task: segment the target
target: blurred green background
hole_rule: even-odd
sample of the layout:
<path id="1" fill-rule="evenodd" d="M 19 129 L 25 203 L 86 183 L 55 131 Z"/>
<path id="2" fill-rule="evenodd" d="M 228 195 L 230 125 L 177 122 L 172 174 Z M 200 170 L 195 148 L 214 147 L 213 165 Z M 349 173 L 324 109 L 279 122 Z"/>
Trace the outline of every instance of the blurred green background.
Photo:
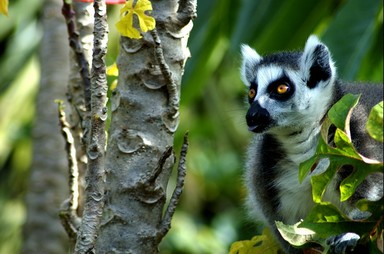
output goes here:
<path id="1" fill-rule="evenodd" d="M 231 242 L 243 239 L 249 239 L 259 231 L 249 222 L 242 205 L 245 192 L 242 182 L 244 155 L 251 134 L 247 132 L 244 116 L 246 106 L 244 102 L 245 90 L 239 78 L 239 45 L 246 42 L 262 54 L 278 50 L 290 50 L 301 49 L 310 34 L 316 34 L 329 46 L 337 66 L 340 78 L 348 80 L 383 82 L 383 2 L 379 0 L 284 0 L 198 0 L 198 14 L 189 41 L 192 58 L 188 60 L 182 86 L 181 115 L 180 127 L 176 134 L 175 146 L 179 149 L 183 134 L 188 129 L 190 133 L 190 144 L 186 185 L 179 208 L 175 215 L 171 230 L 161 245 L 161 253 L 227 253 Z M 37 54 L 43 32 L 40 17 L 44 0 L 10 0 L 9 17 L 0 16 L 0 248 L 0 254 L 18 253 L 22 242 L 22 227 L 26 214 L 24 201 L 31 158 L 31 130 L 34 117 L 34 104 L 39 82 L 39 64 Z M 118 17 L 119 6 L 109 7 L 110 35 L 110 47 L 107 62 L 112 65 L 117 55 L 118 36 L 113 25 Z M 63 40 L 67 40 L 67 35 L 63 34 Z"/>

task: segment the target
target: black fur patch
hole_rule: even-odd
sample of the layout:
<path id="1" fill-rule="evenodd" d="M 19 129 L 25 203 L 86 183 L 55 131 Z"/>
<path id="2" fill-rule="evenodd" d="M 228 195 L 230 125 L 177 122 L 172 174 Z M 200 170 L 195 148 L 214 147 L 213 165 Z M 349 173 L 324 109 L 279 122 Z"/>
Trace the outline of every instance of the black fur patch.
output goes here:
<path id="1" fill-rule="evenodd" d="M 264 200 L 263 203 L 266 204 L 271 204 L 271 206 L 266 209 L 273 209 L 269 212 L 275 213 L 278 209 L 279 204 L 278 193 L 278 189 L 274 186 L 274 182 L 277 177 L 278 172 L 274 169 L 281 159 L 284 153 L 281 149 L 281 145 L 273 136 L 266 134 L 262 142 L 261 147 L 262 147 L 260 157 L 260 169 L 258 169 L 260 175 L 257 177 L 260 179 L 256 179 L 256 185 L 264 185 L 257 189 Z"/>
<path id="2" fill-rule="evenodd" d="M 315 49 L 313 53 L 313 57 L 314 61 L 310 69 L 310 76 L 308 81 L 307 82 L 307 86 L 310 88 L 314 88 L 320 81 L 324 81 L 329 79 L 331 76 L 331 69 L 329 63 L 329 55 L 324 45 L 318 45 Z"/>
<path id="3" fill-rule="evenodd" d="M 301 52 L 280 52 L 278 53 L 274 53 L 270 55 L 264 56 L 263 58 L 258 65 L 267 65 L 276 64 L 281 65 L 292 68 L 292 69 L 297 70 L 299 69 L 300 58 L 302 54 Z"/>

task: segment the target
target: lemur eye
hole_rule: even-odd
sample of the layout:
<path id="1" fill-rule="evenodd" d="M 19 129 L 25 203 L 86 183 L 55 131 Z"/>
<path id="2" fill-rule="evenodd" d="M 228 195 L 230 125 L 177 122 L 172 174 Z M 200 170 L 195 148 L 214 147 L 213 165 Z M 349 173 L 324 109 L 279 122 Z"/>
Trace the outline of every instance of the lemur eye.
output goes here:
<path id="1" fill-rule="evenodd" d="M 277 86 L 276 91 L 277 93 L 282 95 L 283 94 L 287 93 L 290 89 L 290 87 L 286 84 L 281 84 Z"/>
<path id="2" fill-rule="evenodd" d="M 251 88 L 249 91 L 248 95 L 250 99 L 251 99 L 255 98 L 256 94 L 256 93 L 255 89 Z"/>

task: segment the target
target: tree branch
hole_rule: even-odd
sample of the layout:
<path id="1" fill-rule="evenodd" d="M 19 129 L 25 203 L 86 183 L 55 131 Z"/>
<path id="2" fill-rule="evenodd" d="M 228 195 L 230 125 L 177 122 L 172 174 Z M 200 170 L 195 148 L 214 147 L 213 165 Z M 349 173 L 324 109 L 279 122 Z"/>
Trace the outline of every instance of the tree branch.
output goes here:
<path id="1" fill-rule="evenodd" d="M 108 33 L 108 29 L 105 0 L 94 0 L 95 17 L 93 55 L 92 68 L 91 91 L 91 126 L 88 141 L 87 151 L 88 163 L 86 178 L 85 198 L 84 211 L 81 227 L 78 235 L 74 253 L 78 254 L 83 253 L 92 253 L 95 243 L 97 232 L 99 226 L 104 204 L 105 180 L 104 160 L 106 139 L 105 128 L 105 121 L 107 118 L 107 110 L 105 106 L 106 102 L 107 88 L 105 56 L 107 51 Z"/>
<path id="2" fill-rule="evenodd" d="M 72 49 L 75 53 L 77 62 L 80 67 L 80 73 L 83 81 L 84 97 L 86 109 L 90 113 L 91 90 L 90 92 L 90 81 L 89 64 L 84 54 L 78 31 L 76 29 L 75 16 L 71 4 L 69 4 L 64 0 L 63 0 L 62 13 L 66 21 L 69 39 L 69 44 Z M 79 117 L 84 118 L 83 115 Z"/>
<path id="3" fill-rule="evenodd" d="M 184 139 L 180 154 L 179 162 L 178 164 L 178 168 L 177 183 L 164 216 L 158 233 L 158 241 L 160 242 L 162 238 L 166 235 L 169 230 L 171 226 L 171 221 L 181 196 L 183 190 L 186 173 L 186 157 L 188 150 L 188 133 L 184 134 Z"/>
<path id="4" fill-rule="evenodd" d="M 69 115 L 68 120 L 71 126 L 71 131 L 75 141 L 75 145 L 77 153 L 77 158 L 79 173 L 79 202 L 77 210 L 77 215 L 81 216 L 83 213 L 85 181 L 85 174 L 87 166 L 87 162 L 86 149 L 87 141 L 86 139 L 90 129 L 90 116 L 91 112 L 87 110 L 85 105 L 84 86 L 79 67 L 76 54 L 74 50 L 70 50 L 70 70 L 69 77 L 67 98 L 70 105 L 71 114 Z M 87 63 L 92 63 L 93 32 L 94 24 L 94 12 L 93 3 L 72 1 L 72 7 L 75 14 L 74 18 L 76 23 L 76 28 L 79 35 L 78 39 L 81 44 L 83 53 Z M 89 68 L 88 70 L 89 74 L 91 71 Z"/>
<path id="5" fill-rule="evenodd" d="M 67 154 L 68 165 L 69 173 L 69 178 L 68 182 L 70 194 L 69 198 L 62 203 L 60 210 L 60 218 L 63 225 L 71 241 L 74 243 L 76 239 L 77 231 L 79 227 L 80 218 L 77 216 L 76 211 L 78 207 L 78 200 L 79 196 L 78 187 L 78 178 L 79 174 L 78 169 L 76 154 L 76 150 L 73 137 L 68 123 L 66 120 L 64 109 L 63 102 L 57 99 L 59 119 L 62 134 L 64 138 L 65 142 L 65 147 Z"/>
<path id="6" fill-rule="evenodd" d="M 154 40 L 155 44 L 155 55 L 161 71 L 165 79 L 167 87 L 168 93 L 168 108 L 167 113 L 168 117 L 172 119 L 176 119 L 178 117 L 179 113 L 178 108 L 179 110 L 179 99 L 177 86 L 172 76 L 172 74 L 165 60 L 162 47 L 161 45 L 161 41 L 157 32 L 156 28 L 150 32 Z"/>

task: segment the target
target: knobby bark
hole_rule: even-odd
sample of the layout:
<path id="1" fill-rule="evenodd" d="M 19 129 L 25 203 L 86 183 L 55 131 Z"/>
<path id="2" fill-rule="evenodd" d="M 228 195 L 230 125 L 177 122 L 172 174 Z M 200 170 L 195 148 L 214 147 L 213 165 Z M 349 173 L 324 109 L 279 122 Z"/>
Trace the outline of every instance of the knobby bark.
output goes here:
<path id="1" fill-rule="evenodd" d="M 79 198 L 77 210 L 77 215 L 82 216 L 84 200 L 85 174 L 87 165 L 86 146 L 86 142 L 84 136 L 83 128 L 89 125 L 86 121 L 89 117 L 89 111 L 87 111 L 85 103 L 85 93 L 83 84 L 84 77 L 79 73 L 80 68 L 88 68 L 87 72 L 84 72 L 83 75 L 87 75 L 90 80 L 91 67 L 89 63 L 92 63 L 93 39 L 94 17 L 94 12 L 93 3 L 89 2 L 81 2 L 73 1 L 72 5 L 75 17 L 73 17 L 78 33 L 78 42 L 81 49 L 82 58 L 78 58 L 74 50 L 71 50 L 70 57 L 70 71 L 68 87 L 68 101 L 71 109 L 71 113 L 68 120 L 70 124 L 76 150 L 76 155 L 78 163 L 79 179 L 78 185 L 79 191 Z"/>
<path id="2" fill-rule="evenodd" d="M 111 107 L 112 115 L 106 159 L 104 159 L 105 147 L 106 93 L 105 58 L 107 39 L 107 29 L 105 4 L 103 0 L 94 0 L 95 14 L 91 88 L 88 81 L 87 62 L 82 43 L 76 30 L 72 7 L 63 0 L 63 13 L 66 18 L 70 43 L 80 70 L 83 92 L 77 93 L 76 86 L 71 88 L 68 97 L 82 124 L 80 132 L 72 131 L 73 135 L 84 135 L 87 158 L 87 166 L 84 211 L 81 220 L 74 211 L 76 201 L 74 191 L 71 192 L 69 201 L 63 203 L 61 218 L 69 236 L 76 242 L 75 253 L 156 253 L 158 245 L 170 228 L 172 218 L 182 191 L 186 171 L 185 162 L 188 145 L 186 136 L 180 155 L 176 188 L 164 213 L 164 207 L 166 200 L 166 189 L 175 159 L 173 152 L 173 135 L 178 126 L 180 87 L 185 61 L 190 56 L 186 44 L 192 25 L 191 20 L 196 16 L 196 0 L 153 1 L 154 9 L 153 14 L 157 23 L 156 29 L 149 33 L 144 33 L 142 40 L 131 40 L 127 38 L 121 38 L 121 48 L 118 61 L 119 73 L 119 86 L 113 93 Z M 59 111 L 63 135 L 66 143 L 69 165 L 76 159 L 71 148 L 79 148 L 72 139 L 63 111 Z M 70 170 L 71 180 L 76 178 L 76 170 Z M 73 186 L 74 181 L 70 181 L 71 190 L 76 190 Z M 109 178 L 105 180 L 105 169 Z M 100 225 L 101 215 L 104 216 Z"/>
<path id="3" fill-rule="evenodd" d="M 40 54 L 41 78 L 39 92 L 36 99 L 36 117 L 33 132 L 33 154 L 28 191 L 26 197 L 27 218 L 23 230 L 24 239 L 21 253 L 41 253 L 60 254 L 67 253 L 68 247 L 68 239 L 57 217 L 60 204 L 68 192 L 67 181 L 67 166 L 64 148 L 64 143 L 60 135 L 56 135 L 60 132 L 55 99 L 64 99 L 68 77 L 68 44 L 61 36 L 67 32 L 64 21 L 60 14 L 61 0 L 45 0 L 42 18 L 43 19 L 44 35 L 41 43 Z"/>
<path id="4" fill-rule="evenodd" d="M 90 125 L 89 134 L 85 134 L 87 144 L 86 148 L 87 156 L 87 165 L 84 210 L 81 225 L 79 230 L 75 247 L 74 253 L 88 253 L 93 251 L 94 244 L 101 218 L 104 201 L 105 177 L 104 158 L 106 141 L 105 124 L 107 117 L 106 99 L 107 97 L 107 87 L 105 57 L 107 52 L 108 29 L 105 0 L 94 0 L 95 17 L 94 22 L 94 37 L 92 63 L 90 95 Z M 87 90 L 85 90 L 85 106 L 88 102 Z"/>
<path id="5" fill-rule="evenodd" d="M 109 134 L 108 148 L 106 156 L 106 165 L 107 175 L 105 203 L 102 220 L 95 248 L 96 253 L 157 253 L 158 245 L 168 230 L 173 212 L 181 192 L 185 162 L 181 161 L 179 181 L 165 216 L 163 212 L 166 201 L 166 189 L 174 162 L 175 158 L 170 149 L 173 144 L 173 136 L 178 124 L 178 112 L 180 93 L 180 85 L 186 59 L 190 56 L 187 46 L 187 41 L 192 25 L 191 20 L 195 15 L 196 1 L 180 1 L 180 6 L 177 0 L 152 1 L 153 9 L 152 13 L 157 23 L 155 32 L 143 34 L 143 38 L 139 40 L 132 40 L 122 36 L 119 56 L 117 62 L 119 73 L 118 87 L 113 91 L 111 101 L 112 118 Z M 182 156 L 184 161 L 187 146 L 185 143 Z M 179 7 L 192 7 L 180 10 Z"/>

